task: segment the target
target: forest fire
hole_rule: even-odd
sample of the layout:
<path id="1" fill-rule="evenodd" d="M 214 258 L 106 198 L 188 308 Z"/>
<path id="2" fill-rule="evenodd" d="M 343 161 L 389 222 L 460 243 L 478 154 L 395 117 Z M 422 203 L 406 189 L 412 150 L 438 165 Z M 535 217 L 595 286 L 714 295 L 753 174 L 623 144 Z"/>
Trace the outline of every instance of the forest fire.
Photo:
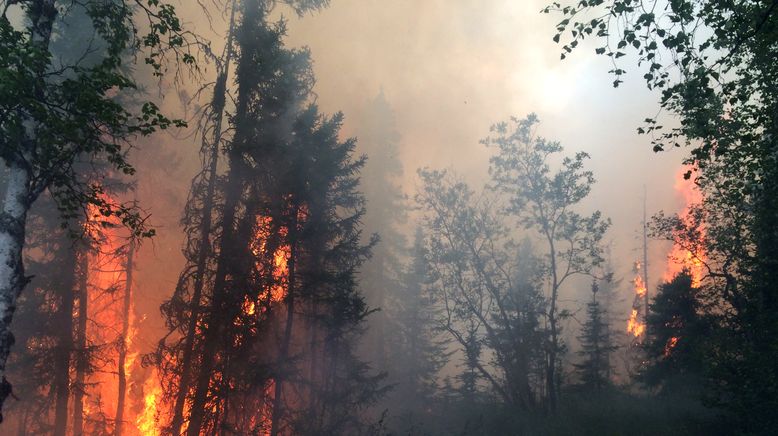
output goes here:
<path id="1" fill-rule="evenodd" d="M 674 244 L 669 254 L 663 278 L 665 282 L 669 282 L 678 274 L 684 270 L 688 270 L 692 278 L 692 285 L 698 288 L 704 276 L 704 264 L 706 257 L 703 244 L 699 243 L 688 247 L 684 247 L 678 244 Z M 683 208 L 678 217 L 684 222 L 690 223 L 692 219 L 691 214 L 691 207 L 702 202 L 704 196 L 692 179 L 688 180 L 683 176 L 694 168 L 684 166 L 677 173 L 674 187 L 677 195 L 683 203 Z M 695 228 L 699 233 L 699 240 L 705 239 L 705 226 L 699 226 Z"/>
<path id="2" fill-rule="evenodd" d="M 162 392 L 155 373 L 149 377 L 144 385 L 143 407 L 135 422 L 140 436 L 146 436 L 159 435 L 161 431 L 159 423 L 160 407 L 160 401 Z"/>
<path id="3" fill-rule="evenodd" d="M 665 346 L 664 351 L 664 357 L 669 357 L 674 347 L 677 345 L 679 338 L 674 336 L 669 339 Z"/>
<path id="4" fill-rule="evenodd" d="M 641 271 L 641 264 L 639 261 L 634 263 L 634 271 L 636 275 L 633 281 L 633 286 L 635 293 L 633 304 L 630 316 L 628 320 L 627 328 L 627 332 L 631 334 L 636 338 L 641 337 L 645 332 L 646 327 L 645 320 L 646 309 L 644 303 L 647 290 Z"/>
<path id="5" fill-rule="evenodd" d="M 83 431 L 87 434 L 98 434 L 112 431 L 117 435 L 160 435 L 158 419 L 161 388 L 154 370 L 143 367 L 138 357 L 143 352 L 139 335 L 139 324 L 143 319 L 136 316 L 132 295 L 134 290 L 133 275 L 135 246 L 118 231 L 120 227 L 116 219 L 106 220 L 94 209 L 90 215 L 96 220 L 87 224 L 87 229 L 95 245 L 94 249 L 87 251 L 82 257 L 84 275 L 82 292 L 86 295 L 84 315 L 78 315 L 78 328 L 85 332 L 81 348 L 100 350 L 99 358 L 76 365 L 76 382 L 82 384 L 84 407 Z"/>
<path id="6" fill-rule="evenodd" d="M 5 0 L 0 8 L 0 416 L 0 436 L 250 436 L 413 434 L 631 434 L 685 434 L 778 434 L 778 230 L 778 55 L 778 1 L 723 2 L 714 0 L 421 2 L 300 0 Z"/>
<path id="7" fill-rule="evenodd" d="M 269 265 L 265 265 L 270 240 L 273 233 L 273 225 L 272 218 L 268 217 L 259 217 L 257 220 L 257 230 L 253 244 L 252 252 L 257 258 L 257 266 L 260 271 L 264 271 L 269 267 L 271 271 L 272 284 L 268 292 L 266 289 L 259 293 L 258 297 L 260 301 L 268 299 L 271 302 L 278 302 L 282 301 L 286 294 L 286 285 L 288 281 L 288 261 L 290 254 L 290 249 L 288 243 L 284 242 L 288 231 L 283 227 L 279 228 L 277 238 L 280 242 L 279 246 L 273 250 L 272 256 L 272 260 Z"/>

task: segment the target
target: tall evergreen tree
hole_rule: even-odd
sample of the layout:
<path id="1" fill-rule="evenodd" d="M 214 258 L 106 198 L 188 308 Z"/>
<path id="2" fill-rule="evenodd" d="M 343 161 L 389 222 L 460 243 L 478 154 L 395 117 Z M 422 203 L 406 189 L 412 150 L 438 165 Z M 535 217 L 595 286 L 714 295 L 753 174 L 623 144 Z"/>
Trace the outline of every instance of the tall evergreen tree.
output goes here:
<path id="1" fill-rule="evenodd" d="M 235 134 L 225 147 L 228 169 L 218 185 L 216 229 L 206 263 L 200 320 L 192 316 L 194 292 L 186 289 L 164 306 L 169 326 L 184 333 L 196 325 L 189 363 L 191 381 L 187 384 L 179 382 L 183 367 L 180 358 L 189 347 L 185 341 L 162 345 L 156 361 L 166 373 L 169 396 L 185 398 L 191 412 L 181 419 L 190 435 L 223 431 L 245 431 L 275 434 L 285 433 L 333 434 L 360 427 L 359 410 L 380 394 L 379 380 L 365 363 L 356 358 L 353 349 L 368 311 L 356 287 L 356 272 L 370 250 L 359 243 L 365 201 L 356 188 L 364 159 L 353 159 L 355 140 L 339 141 L 338 136 L 343 116 L 324 117 L 308 101 L 313 81 L 308 51 L 284 48 L 285 22 L 270 22 L 271 2 L 246 1 L 241 4 L 240 25 L 236 30 L 237 94 L 235 115 L 230 119 Z M 292 2 L 310 9 L 325 2 Z M 196 200 L 191 206 L 203 215 L 202 202 Z"/>
<path id="2" fill-rule="evenodd" d="M 581 384 L 584 388 L 594 390 L 601 390 L 612 383 L 610 376 L 612 368 L 611 354 L 618 348 L 613 342 L 607 311 L 601 305 L 597 298 L 599 287 L 595 280 L 592 284 L 592 299 L 587 305 L 587 318 L 582 327 L 581 334 L 578 338 L 581 344 L 581 349 L 578 353 L 582 359 L 580 363 L 574 364 L 579 376 Z"/>
<path id="3" fill-rule="evenodd" d="M 682 271 L 669 282 L 662 284 L 651 304 L 648 319 L 648 334 L 642 346 L 646 354 L 647 362 L 641 372 L 641 378 L 647 385 L 660 388 L 667 392 L 689 392 L 695 396 L 699 394 L 706 361 L 710 356 L 706 351 L 713 331 L 712 318 L 707 313 L 703 290 L 694 284 L 689 271 Z"/>
<path id="4" fill-rule="evenodd" d="M 411 250 L 411 259 L 402 278 L 401 287 L 388 303 L 386 310 L 389 316 L 389 331 L 393 333 L 387 343 L 391 352 L 389 356 L 389 365 L 391 369 L 389 381 L 394 384 L 390 397 L 390 409 L 402 416 L 424 410 L 433 399 L 438 387 L 438 372 L 448 359 L 447 342 L 441 336 L 440 328 L 436 321 L 441 310 L 432 293 L 432 278 L 427 256 L 427 250 L 424 235 L 421 228 L 417 228 Z"/>
<path id="5" fill-rule="evenodd" d="M 401 291 L 403 271 L 402 260 L 407 251 L 405 238 L 399 229 L 406 219 L 406 208 L 400 180 L 403 175 L 403 168 L 399 158 L 399 144 L 400 136 L 396 129 L 394 113 L 382 90 L 368 105 L 358 122 L 359 150 L 369 156 L 362 177 L 362 189 L 367 200 L 367 211 L 363 220 L 366 232 L 379 234 L 380 242 L 375 246 L 371 257 L 362 268 L 360 285 L 368 304 L 378 309 L 369 319 L 369 329 L 365 336 L 363 346 L 369 359 L 382 369 L 394 371 L 387 361 L 397 350 L 389 349 L 392 336 L 389 306 Z"/>

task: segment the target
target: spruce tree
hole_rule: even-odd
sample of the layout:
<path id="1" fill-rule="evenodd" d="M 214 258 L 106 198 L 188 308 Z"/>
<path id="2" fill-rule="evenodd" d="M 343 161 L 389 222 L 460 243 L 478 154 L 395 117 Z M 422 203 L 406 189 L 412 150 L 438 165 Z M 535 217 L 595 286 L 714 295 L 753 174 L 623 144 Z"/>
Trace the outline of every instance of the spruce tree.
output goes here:
<path id="1" fill-rule="evenodd" d="M 402 278 L 402 285 L 390 301 L 386 310 L 389 315 L 389 330 L 392 334 L 388 342 L 391 353 L 389 357 L 391 371 L 389 381 L 394 384 L 390 395 L 391 401 L 390 406 L 391 410 L 402 413 L 415 412 L 426 408 L 435 395 L 438 385 L 438 372 L 448 359 L 445 340 L 441 338 L 440 329 L 436 321 L 440 311 L 432 292 L 431 273 L 428 263 L 424 235 L 421 228 L 417 228 L 411 250 L 411 259 Z"/>
<path id="2" fill-rule="evenodd" d="M 364 219 L 364 227 L 367 232 L 379 234 L 380 241 L 374 248 L 371 258 L 367 261 L 360 272 L 362 278 L 360 285 L 368 304 L 379 309 L 368 318 L 369 328 L 362 347 L 368 358 L 380 368 L 392 372 L 396 370 L 388 361 L 398 351 L 390 348 L 393 335 L 390 308 L 392 301 L 402 293 L 403 259 L 407 254 L 406 240 L 400 229 L 406 218 L 407 210 L 400 182 L 403 172 L 403 167 L 398 155 L 400 136 L 396 129 L 394 112 L 382 90 L 368 105 L 362 116 L 358 120 L 358 149 L 368 156 L 362 178 L 362 188 L 367 201 L 367 209 Z"/>
<path id="3" fill-rule="evenodd" d="M 368 309 L 357 289 L 356 271 L 369 253 L 370 244 L 360 244 L 364 199 L 356 189 L 364 158 L 353 158 L 355 140 L 338 140 L 343 115 L 323 116 L 309 100 L 313 79 L 308 51 L 284 47 L 285 21 L 270 22 L 271 1 L 243 1 L 236 36 L 236 109 L 230 121 L 234 135 L 225 147 L 227 174 L 218 178 L 212 242 L 195 248 L 209 250 L 203 275 L 202 303 L 193 300 L 191 275 L 187 271 L 180 292 L 164 307 L 170 328 L 185 333 L 195 328 L 189 361 L 189 383 L 182 383 L 183 357 L 189 346 L 185 340 L 162 345 L 154 358 L 165 374 L 167 395 L 190 403 L 189 416 L 180 417 L 190 435 L 224 431 L 245 431 L 262 433 L 329 434 L 356 431 L 362 424 L 359 411 L 378 396 L 380 377 L 354 355 L 354 347 Z M 206 215 L 201 193 L 191 202 L 193 216 Z M 203 237 L 203 228 L 193 232 L 193 241 Z M 199 320 L 191 313 L 201 303 Z"/>
<path id="4" fill-rule="evenodd" d="M 707 359 L 710 355 L 706 353 L 706 344 L 710 339 L 713 325 L 710 316 L 706 315 L 703 290 L 693 284 L 693 280 L 688 270 L 684 270 L 668 282 L 661 285 L 656 296 L 652 301 L 648 318 L 648 335 L 643 345 L 647 358 L 647 362 L 640 375 L 642 380 L 649 386 L 659 388 L 665 392 L 693 391 L 699 387 Z"/>
<path id="5" fill-rule="evenodd" d="M 581 350 L 577 353 L 582 359 L 580 363 L 573 364 L 579 376 L 581 387 L 592 390 L 601 390 L 611 384 L 610 375 L 612 368 L 611 355 L 618 347 L 613 344 L 610 325 L 607 312 L 597 299 L 599 288 L 598 283 L 592 282 L 592 299 L 587 305 L 587 318 L 581 330 L 581 334 L 578 338 L 581 344 Z"/>

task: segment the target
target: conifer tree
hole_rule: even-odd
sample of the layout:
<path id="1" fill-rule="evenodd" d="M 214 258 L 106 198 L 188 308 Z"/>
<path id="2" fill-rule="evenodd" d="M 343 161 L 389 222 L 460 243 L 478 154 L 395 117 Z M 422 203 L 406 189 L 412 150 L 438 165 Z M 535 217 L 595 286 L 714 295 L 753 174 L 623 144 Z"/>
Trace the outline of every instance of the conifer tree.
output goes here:
<path id="1" fill-rule="evenodd" d="M 613 343 L 607 311 L 603 308 L 597 298 L 599 287 L 598 283 L 592 282 L 592 299 L 587 305 L 587 317 L 578 338 L 581 344 L 581 349 L 577 354 L 582 358 L 581 362 L 574 365 L 579 376 L 581 385 L 586 389 L 595 390 L 601 390 L 611 384 L 610 375 L 612 368 L 611 354 L 618 348 Z"/>
<path id="2" fill-rule="evenodd" d="M 388 342 L 391 353 L 389 357 L 390 367 L 390 382 L 395 383 L 389 397 L 394 399 L 389 406 L 402 412 L 414 412 L 425 409 L 436 393 L 438 384 L 438 372 L 447 360 L 446 342 L 440 335 L 440 330 L 436 320 L 440 312 L 431 289 L 432 282 L 424 236 L 421 228 L 416 228 L 410 261 L 402 278 L 402 285 L 390 301 L 386 310 L 389 315 L 391 338 Z"/>
<path id="3" fill-rule="evenodd" d="M 390 348 L 393 335 L 389 310 L 392 301 L 401 293 L 403 271 L 402 258 L 407 255 L 406 240 L 399 227 L 405 222 L 407 213 L 401 186 L 399 182 L 403 174 L 403 166 L 399 159 L 399 147 L 400 136 L 396 129 L 394 113 L 382 89 L 379 94 L 370 102 L 359 120 L 358 149 L 369 157 L 362 175 L 362 188 L 367 201 L 367 209 L 364 220 L 364 227 L 367 232 L 379 234 L 380 241 L 374 248 L 371 257 L 362 268 L 360 285 L 368 304 L 379 309 L 368 318 L 369 329 L 365 336 L 363 346 L 368 358 L 381 368 L 390 372 L 395 371 L 387 360 L 398 351 Z"/>
<path id="4" fill-rule="evenodd" d="M 171 397 L 184 398 L 191 406 L 189 416 L 180 417 L 190 435 L 224 430 L 268 433 L 329 434 L 353 431 L 362 425 L 359 410 L 371 403 L 380 392 L 379 379 L 353 351 L 368 309 L 357 290 L 356 271 L 368 255 L 370 244 L 360 244 L 364 199 L 356 189 L 364 158 L 353 159 L 355 140 L 338 140 L 343 115 L 321 116 L 316 106 L 308 103 L 313 80 L 308 51 L 284 48 L 285 22 L 270 22 L 271 2 L 247 1 L 241 3 L 240 25 L 236 30 L 236 112 L 230 119 L 234 135 L 225 147 L 227 173 L 218 180 L 213 242 L 199 246 L 209 250 L 203 281 L 201 318 L 190 315 L 198 305 L 188 284 L 164 307 L 170 328 L 183 332 L 196 328 L 191 349 L 185 341 L 161 346 L 155 362 L 167 373 L 166 389 Z M 193 350 L 189 359 L 190 383 L 180 382 L 183 367 L 180 358 L 187 349 Z M 293 2 L 296 6 L 312 8 L 325 2 Z M 194 201 L 192 208 L 204 214 L 201 200 Z"/>
<path id="5" fill-rule="evenodd" d="M 712 319 L 706 314 L 703 290 L 695 285 L 689 271 L 684 270 L 668 282 L 661 285 L 650 307 L 648 319 L 648 335 L 643 345 L 647 358 L 647 362 L 640 375 L 642 380 L 649 386 L 658 387 L 665 391 L 682 391 L 700 387 L 706 361 L 709 356 L 706 352 L 707 344 L 713 331 Z"/>

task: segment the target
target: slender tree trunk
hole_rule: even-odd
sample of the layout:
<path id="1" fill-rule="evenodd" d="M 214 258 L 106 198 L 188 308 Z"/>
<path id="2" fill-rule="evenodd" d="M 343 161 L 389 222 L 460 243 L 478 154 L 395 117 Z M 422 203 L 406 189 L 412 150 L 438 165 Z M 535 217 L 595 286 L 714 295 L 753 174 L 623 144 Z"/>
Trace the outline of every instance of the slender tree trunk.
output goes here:
<path id="1" fill-rule="evenodd" d="M 36 123 L 29 119 L 24 121 L 25 131 L 22 138 L 15 138 L 20 154 L 19 158 L 4 162 L 8 167 L 8 178 L 5 195 L 0 210 L 0 412 L 5 399 L 12 393 L 12 388 L 6 377 L 6 365 L 14 339 L 10 329 L 17 300 L 28 280 L 25 276 L 22 258 L 25 237 L 27 213 L 36 196 L 36 192 L 33 188 L 31 174 L 27 163 L 33 152 Z M 32 43 L 47 52 L 53 25 L 57 13 L 54 0 L 34 0 L 26 8 Z M 45 101 L 45 91 L 39 83 L 34 83 L 35 93 L 41 101 Z M 36 74 L 42 78 L 45 72 L 42 67 Z M 0 422 L 2 422 L 2 413 L 0 413 Z"/>
<path id="2" fill-rule="evenodd" d="M 201 312 L 201 302 L 206 264 L 209 252 L 213 211 L 219 149 L 222 136 L 222 123 L 226 98 L 226 87 L 233 51 L 232 39 L 234 33 L 236 2 L 232 1 L 232 5 L 225 63 L 215 85 L 212 102 L 214 133 L 213 141 L 210 147 L 210 159 L 208 171 L 208 179 L 202 213 L 198 259 L 195 273 L 194 286 L 190 303 L 190 315 L 183 351 L 181 372 L 170 431 L 175 436 L 180 434 L 184 418 L 183 413 L 185 404 L 190 388 L 190 383 L 194 345 L 198 322 Z"/>
<path id="3" fill-rule="evenodd" d="M 76 257 L 71 249 L 67 249 L 69 271 L 67 277 L 62 287 L 62 300 L 59 314 L 60 320 L 57 328 L 61 329 L 59 342 L 54 364 L 54 387 L 56 394 L 55 407 L 54 436 L 65 436 L 67 431 L 68 405 L 70 394 L 70 369 L 74 343 L 73 338 L 73 314 L 75 294 L 75 286 L 77 271 Z"/>
<path id="4" fill-rule="evenodd" d="M 288 234 L 290 237 L 290 255 L 288 263 L 288 283 L 286 299 L 287 313 L 284 335 L 282 341 L 280 353 L 278 361 L 281 365 L 286 365 L 289 353 L 294 323 L 295 297 L 296 290 L 295 285 L 296 239 L 297 216 L 298 211 L 296 206 L 292 212 L 293 214 L 292 224 L 288 230 Z M 277 436 L 280 429 L 280 422 L 283 417 L 283 375 L 280 375 L 284 371 L 279 371 L 279 375 L 274 378 L 274 398 L 272 411 L 271 436 Z"/>
<path id="5" fill-rule="evenodd" d="M 549 321 L 551 332 L 551 346 L 548 355 L 548 366 L 547 371 L 546 384 L 548 399 L 548 408 L 551 413 L 555 413 L 557 405 L 556 372 L 557 353 L 559 345 L 558 340 L 558 330 L 556 313 L 559 287 L 557 275 L 556 255 L 555 246 L 552 235 L 548 237 L 550 251 L 552 280 L 551 299 L 549 313 Z"/>
<path id="6" fill-rule="evenodd" d="M 84 434 L 83 425 L 83 414 L 85 391 L 86 372 L 88 368 L 87 339 L 88 300 L 89 296 L 88 287 L 89 268 L 88 251 L 87 247 L 82 247 L 79 254 L 79 281 L 78 304 L 78 313 L 76 335 L 76 346 L 74 396 L 73 415 L 73 436 L 81 436 Z"/>
<path id="7" fill-rule="evenodd" d="M 29 208 L 29 188 L 30 180 L 28 172 L 18 162 L 7 162 L 9 172 L 4 201 L 0 213 L 0 408 L 4 401 L 11 393 L 11 385 L 6 379 L 6 363 L 15 339 L 10 329 L 17 299 L 29 279 L 25 277 L 22 256 L 22 252 L 25 236 L 27 212 Z M 0 414 L 0 422 L 2 422 L 2 414 Z"/>
<path id="8" fill-rule="evenodd" d="M 114 435 L 121 436 L 123 428 L 124 413 L 127 383 L 125 366 L 126 362 L 128 335 L 129 331 L 133 278 L 133 260 L 135 248 L 135 244 L 130 242 L 127 254 L 125 270 L 125 289 L 123 305 L 123 318 L 118 361 L 118 391 L 117 408 L 115 420 L 115 428 Z"/>
<path id="9" fill-rule="evenodd" d="M 318 308 L 316 302 L 313 302 L 311 308 L 312 320 L 309 325 L 308 334 L 310 336 L 309 349 L 309 358 L 310 362 L 309 369 L 309 397 L 308 401 L 309 405 L 309 411 L 313 414 L 315 410 L 316 400 L 316 390 L 317 382 L 316 378 L 317 374 L 316 370 L 319 363 L 316 344 L 318 336 L 316 320 L 317 312 Z"/>
<path id="10" fill-rule="evenodd" d="M 189 423 L 187 430 L 187 436 L 198 436 L 202 425 L 216 351 L 221 334 L 221 325 L 226 307 L 225 303 L 227 299 L 226 291 L 227 271 L 233 260 L 235 244 L 233 243 L 237 210 L 242 192 L 242 178 L 235 166 L 236 160 L 234 159 L 228 178 L 226 198 L 222 220 L 222 231 L 220 249 L 214 283 L 211 308 L 205 325 L 200 372 L 197 379 Z"/>

